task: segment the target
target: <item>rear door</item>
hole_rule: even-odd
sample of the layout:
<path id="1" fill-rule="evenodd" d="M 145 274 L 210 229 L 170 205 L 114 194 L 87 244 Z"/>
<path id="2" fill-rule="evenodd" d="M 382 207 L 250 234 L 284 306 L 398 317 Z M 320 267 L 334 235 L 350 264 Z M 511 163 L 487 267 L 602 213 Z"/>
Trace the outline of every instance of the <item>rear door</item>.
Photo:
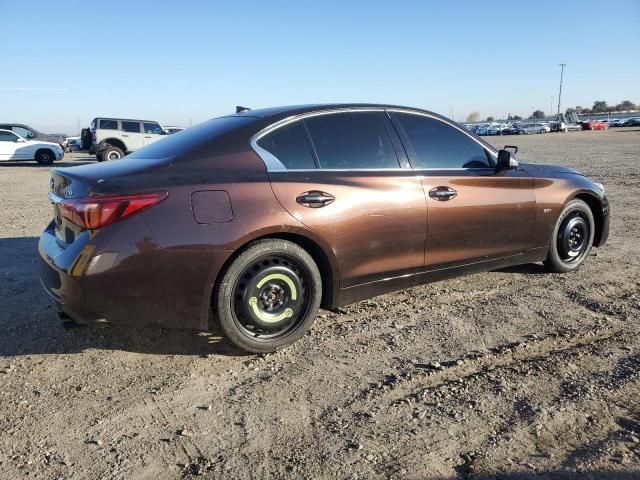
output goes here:
<path id="1" fill-rule="evenodd" d="M 477 140 L 462 129 L 431 116 L 406 112 L 393 112 L 391 115 L 406 147 L 411 162 L 416 172 L 421 175 L 428 206 L 428 222 L 425 258 L 427 267 L 433 269 L 517 255 L 528 249 L 535 218 L 536 206 L 532 177 L 520 170 L 495 171 L 492 154 Z"/>
<path id="2" fill-rule="evenodd" d="M 142 122 L 129 120 L 121 120 L 121 136 L 123 141 L 127 147 L 127 151 L 135 151 L 144 147 L 144 135 L 142 131 Z"/>
<path id="3" fill-rule="evenodd" d="M 339 266 L 342 288 L 421 270 L 424 264 L 424 246 L 426 230 L 426 202 L 421 183 L 409 166 L 393 127 L 382 111 L 368 110 L 364 111 L 339 111 L 315 113 L 281 127 L 261 137 L 254 145 L 258 152 L 275 160 L 269 169 L 269 175 L 275 195 L 288 212 L 331 245 Z"/>
<path id="4" fill-rule="evenodd" d="M 165 133 L 162 127 L 158 123 L 154 122 L 143 122 L 143 129 L 144 133 L 143 138 L 144 142 L 144 146 L 148 145 L 164 137 Z"/>

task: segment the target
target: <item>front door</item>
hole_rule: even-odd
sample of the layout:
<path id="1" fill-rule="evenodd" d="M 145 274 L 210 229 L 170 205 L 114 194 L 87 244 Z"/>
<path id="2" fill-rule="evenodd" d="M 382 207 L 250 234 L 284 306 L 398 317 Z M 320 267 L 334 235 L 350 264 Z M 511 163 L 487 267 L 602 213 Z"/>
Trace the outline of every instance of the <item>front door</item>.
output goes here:
<path id="1" fill-rule="evenodd" d="M 421 175 L 428 206 L 428 222 L 425 258 L 428 269 L 441 268 L 520 254 L 529 247 L 532 229 L 535 222 L 536 206 L 532 178 L 522 170 L 511 170 L 495 172 L 492 154 L 481 143 L 467 133 L 434 117 L 409 113 L 396 112 L 391 115 L 406 145 L 414 170 Z"/>
<path id="2" fill-rule="evenodd" d="M 158 123 L 152 122 L 143 122 L 144 136 L 144 147 L 156 141 L 161 139 L 165 134 L 164 130 Z"/>
<path id="3" fill-rule="evenodd" d="M 392 137 L 380 111 L 345 111 L 313 115 L 281 127 L 258 140 L 258 145 L 276 158 L 286 169 L 268 172 L 273 190 L 279 201 L 289 213 L 331 245 L 338 264 L 342 288 L 422 270 L 424 266 L 424 246 L 426 230 L 426 203 L 421 181 L 410 168 L 402 168 Z"/>
<path id="4" fill-rule="evenodd" d="M 8 131 L 0 131 L 0 160 L 13 160 L 26 159 L 28 158 L 26 150 L 27 150 L 28 143 L 24 142 L 16 142 L 20 138 L 13 133 Z M 21 146 L 23 150 L 20 150 Z"/>

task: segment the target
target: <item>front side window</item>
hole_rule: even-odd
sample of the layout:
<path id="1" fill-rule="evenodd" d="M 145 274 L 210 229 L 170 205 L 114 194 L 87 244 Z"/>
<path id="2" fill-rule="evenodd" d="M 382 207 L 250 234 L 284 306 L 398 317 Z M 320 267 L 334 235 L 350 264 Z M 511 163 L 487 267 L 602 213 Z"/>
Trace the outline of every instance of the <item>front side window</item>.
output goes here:
<path id="1" fill-rule="evenodd" d="M 126 132 L 135 133 L 139 133 L 141 132 L 140 127 L 140 122 L 126 121 L 122 121 L 122 130 Z"/>
<path id="2" fill-rule="evenodd" d="M 118 128 L 118 124 L 117 120 L 109 120 L 101 119 L 99 122 L 99 128 L 102 129 L 117 130 Z"/>
<path id="3" fill-rule="evenodd" d="M 13 131 L 24 138 L 29 139 L 34 138 L 35 136 L 33 132 L 28 129 L 18 126 L 16 126 L 12 128 Z"/>
<path id="4" fill-rule="evenodd" d="M 261 138 L 257 143 L 262 148 L 266 150 L 273 155 L 288 169 L 312 169 L 316 168 L 311 149 L 302 126 L 299 122 L 293 122 L 274 131 Z"/>
<path id="5" fill-rule="evenodd" d="M 374 112 L 348 112 L 344 113 L 327 114 L 311 117 L 304 120 L 310 135 L 318 157 L 320 168 L 329 169 L 384 169 L 400 167 L 391 139 L 378 113 Z"/>
<path id="6" fill-rule="evenodd" d="M 161 135 L 165 133 L 161 126 L 157 123 L 149 122 L 145 122 L 143 123 L 144 129 L 144 133 L 149 134 L 156 134 Z"/>
<path id="7" fill-rule="evenodd" d="M 17 136 L 13 133 L 4 131 L 0 131 L 0 142 L 14 142 L 17 140 Z"/>
<path id="8" fill-rule="evenodd" d="M 414 168 L 419 169 L 430 169 L 437 168 L 441 169 L 464 168 L 492 168 L 485 149 L 466 134 L 443 122 L 426 116 L 404 113 L 394 113 L 395 117 L 398 121 L 407 135 L 415 153 Z"/>

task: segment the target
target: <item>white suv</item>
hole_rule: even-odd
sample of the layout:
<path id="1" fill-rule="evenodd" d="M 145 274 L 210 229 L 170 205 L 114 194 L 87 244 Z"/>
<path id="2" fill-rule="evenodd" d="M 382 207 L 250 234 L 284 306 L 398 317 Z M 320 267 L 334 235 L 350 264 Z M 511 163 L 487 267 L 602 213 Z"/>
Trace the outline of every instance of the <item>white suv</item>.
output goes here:
<path id="1" fill-rule="evenodd" d="M 152 121 L 109 118 L 98 117 L 92 120 L 90 128 L 93 140 L 93 151 L 99 161 L 120 159 L 128 153 L 138 150 L 164 137 L 167 133 L 158 122 Z"/>

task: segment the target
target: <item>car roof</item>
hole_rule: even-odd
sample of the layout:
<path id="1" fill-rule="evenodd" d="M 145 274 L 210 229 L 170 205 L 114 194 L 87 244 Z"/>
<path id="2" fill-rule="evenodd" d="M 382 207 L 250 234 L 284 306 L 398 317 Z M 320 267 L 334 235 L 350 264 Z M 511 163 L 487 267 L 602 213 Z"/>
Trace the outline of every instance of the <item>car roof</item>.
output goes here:
<path id="1" fill-rule="evenodd" d="M 430 111 L 417 108 L 398 105 L 386 104 L 362 103 L 325 103 L 323 104 L 314 104 L 294 105 L 263 108 L 251 110 L 244 110 L 240 112 L 223 116 L 238 116 L 271 119 L 285 118 L 290 116 L 303 114 L 318 111 L 348 109 L 364 109 L 368 108 L 379 109 L 399 109 L 408 110 L 425 113 L 441 118 L 446 118 L 442 116 Z"/>
<path id="2" fill-rule="evenodd" d="M 130 118 L 116 117 L 105 117 L 99 116 L 101 117 L 95 117 L 94 120 L 114 120 L 140 122 L 148 122 L 157 123 L 159 124 L 160 122 L 153 120 L 134 119 Z"/>

